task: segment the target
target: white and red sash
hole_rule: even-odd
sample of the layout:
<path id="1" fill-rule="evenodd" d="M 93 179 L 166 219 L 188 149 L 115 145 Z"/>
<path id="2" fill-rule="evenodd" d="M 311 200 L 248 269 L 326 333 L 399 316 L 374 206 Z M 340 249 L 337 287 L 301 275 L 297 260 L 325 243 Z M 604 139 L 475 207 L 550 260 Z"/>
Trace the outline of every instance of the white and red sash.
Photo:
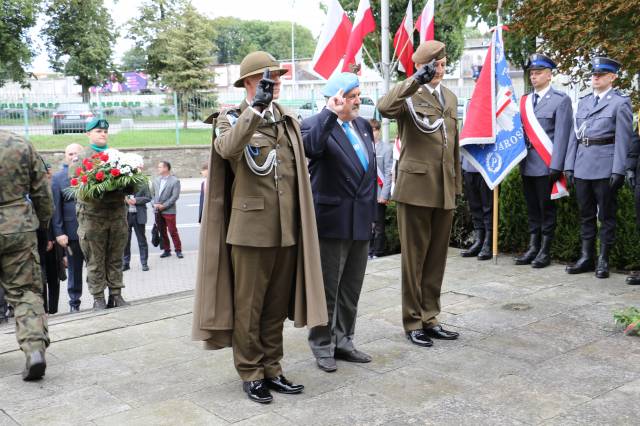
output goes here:
<path id="1" fill-rule="evenodd" d="M 553 150 L 553 143 L 545 132 L 534 113 L 532 98 L 530 95 L 524 95 L 520 101 L 520 110 L 523 126 L 526 134 L 533 147 L 543 160 L 547 167 L 550 168 Z M 551 193 L 551 200 L 570 195 L 567 189 L 567 184 L 565 176 L 561 175 L 560 179 L 554 183 Z"/>

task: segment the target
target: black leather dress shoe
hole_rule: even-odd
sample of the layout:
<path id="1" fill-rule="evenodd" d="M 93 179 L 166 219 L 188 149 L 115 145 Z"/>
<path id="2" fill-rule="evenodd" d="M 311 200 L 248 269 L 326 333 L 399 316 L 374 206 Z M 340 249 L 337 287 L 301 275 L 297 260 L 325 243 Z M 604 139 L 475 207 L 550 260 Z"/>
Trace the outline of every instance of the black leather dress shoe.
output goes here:
<path id="1" fill-rule="evenodd" d="M 413 330 L 406 333 L 407 339 L 412 343 L 419 346 L 425 347 L 429 347 L 433 346 L 433 341 L 425 334 L 423 330 Z"/>
<path id="2" fill-rule="evenodd" d="M 336 360 L 332 357 L 317 357 L 316 360 L 318 366 L 322 371 L 329 372 L 335 372 L 337 369 Z"/>
<path id="3" fill-rule="evenodd" d="M 269 403 L 273 400 L 273 396 L 271 394 L 269 390 L 265 385 L 264 380 L 254 380 L 256 381 L 243 382 L 243 389 L 247 394 L 248 398 L 253 401 L 264 404 Z"/>
<path id="4" fill-rule="evenodd" d="M 169 257 L 171 256 L 171 252 L 169 251 L 164 251 L 160 256 L 160 258 L 164 258 Z"/>
<path id="5" fill-rule="evenodd" d="M 70 306 L 70 313 L 79 312 L 79 306 Z"/>
<path id="6" fill-rule="evenodd" d="M 343 360 L 348 362 L 361 363 L 368 363 L 372 361 L 372 357 L 369 355 L 356 349 L 350 351 L 343 351 L 335 350 L 335 358 Z"/>
<path id="7" fill-rule="evenodd" d="M 149 271 L 149 269 L 148 265 L 144 264 L 146 265 L 142 265 L 142 271 Z"/>
<path id="8" fill-rule="evenodd" d="M 640 274 L 636 273 L 629 275 L 626 279 L 626 283 L 629 285 L 640 285 Z"/>
<path id="9" fill-rule="evenodd" d="M 25 369 L 22 374 L 23 381 L 31 381 L 40 379 L 44 376 L 46 368 L 45 356 L 44 355 L 44 350 L 40 350 L 38 351 L 31 352 L 26 355 L 26 364 Z"/>
<path id="10" fill-rule="evenodd" d="M 288 380 L 282 375 L 274 378 L 270 378 L 264 379 L 267 387 L 279 393 L 288 394 L 296 394 L 301 393 L 304 389 L 303 385 L 299 385 L 294 384 Z"/>
<path id="11" fill-rule="evenodd" d="M 180 259 L 184 258 L 184 257 L 181 251 L 177 251 L 176 254 L 177 258 L 181 258 Z"/>
<path id="12" fill-rule="evenodd" d="M 428 336 L 432 338 L 444 340 L 454 340 L 459 337 L 459 333 L 443 329 L 441 325 L 437 325 L 429 328 L 424 328 L 424 333 Z"/>

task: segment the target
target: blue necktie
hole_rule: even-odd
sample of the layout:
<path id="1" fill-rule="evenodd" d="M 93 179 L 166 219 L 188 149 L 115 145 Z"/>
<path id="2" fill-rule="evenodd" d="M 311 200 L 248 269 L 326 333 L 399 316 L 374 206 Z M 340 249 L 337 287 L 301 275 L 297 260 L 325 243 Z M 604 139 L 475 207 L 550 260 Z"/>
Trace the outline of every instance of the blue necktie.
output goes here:
<path id="1" fill-rule="evenodd" d="M 599 101 L 599 96 L 595 96 L 594 105 L 595 108 L 598 105 Z"/>
<path id="2" fill-rule="evenodd" d="M 535 108 L 537 105 L 539 99 L 539 95 L 536 93 L 534 93 L 533 100 L 533 107 Z"/>
<path id="3" fill-rule="evenodd" d="M 358 139 L 351 129 L 348 122 L 343 122 L 342 126 L 345 132 L 363 167 L 366 172 L 368 165 L 368 160 L 366 154 L 364 153 L 360 143 Z"/>

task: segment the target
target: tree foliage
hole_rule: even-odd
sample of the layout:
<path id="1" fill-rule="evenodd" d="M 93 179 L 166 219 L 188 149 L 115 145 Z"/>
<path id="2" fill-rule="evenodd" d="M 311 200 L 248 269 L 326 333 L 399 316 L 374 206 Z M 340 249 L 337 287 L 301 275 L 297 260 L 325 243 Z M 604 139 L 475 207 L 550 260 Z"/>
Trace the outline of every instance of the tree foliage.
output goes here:
<path id="1" fill-rule="evenodd" d="M 220 64 L 227 63 L 238 63 L 250 52 L 260 50 L 269 52 L 277 59 L 286 60 L 291 58 L 291 23 L 284 21 L 271 22 L 252 20 L 243 20 L 231 17 L 222 17 L 211 20 L 213 35 L 212 40 L 217 48 L 216 62 Z M 296 24 L 294 28 L 295 47 L 295 58 L 309 58 L 313 55 L 316 43 L 309 29 Z"/>
<path id="2" fill-rule="evenodd" d="M 146 51 L 142 48 L 137 45 L 126 51 L 125 51 L 120 62 L 120 67 L 122 71 L 132 71 L 147 70 L 147 58 Z"/>
<path id="3" fill-rule="evenodd" d="M 448 63 L 451 68 L 461 58 L 464 46 L 464 40 L 463 33 L 467 17 L 463 10 L 457 6 L 458 2 L 453 0 L 435 0 L 435 38 L 446 44 Z M 381 63 L 381 13 L 380 0 L 369 0 L 376 24 L 376 30 L 367 36 L 364 43 L 365 48 L 377 66 Z M 393 55 L 393 38 L 405 15 L 408 1 L 389 1 L 389 7 L 390 55 Z M 353 21 L 359 4 L 359 0 L 348 0 L 339 2 Z M 413 25 L 420 14 L 426 1 L 413 1 Z M 419 34 L 415 30 L 414 35 L 414 49 L 418 46 Z M 371 66 L 371 60 L 367 54 L 363 54 L 363 59 L 367 65 Z"/>
<path id="4" fill-rule="evenodd" d="M 179 13 L 180 8 L 184 6 L 184 1 L 180 0 L 148 0 L 138 8 L 138 17 L 129 21 L 127 25 L 128 29 L 127 37 L 135 42 L 135 46 L 130 53 L 138 55 L 141 52 L 143 52 L 145 65 L 142 67 L 152 78 L 157 79 L 164 69 L 167 61 L 167 39 L 159 36 L 170 28 L 175 24 L 175 20 Z M 137 56 L 136 61 L 140 60 Z"/>
<path id="5" fill-rule="evenodd" d="M 68 76 L 76 76 L 76 82 L 82 86 L 83 102 L 89 102 L 89 88 L 102 83 L 111 76 L 114 67 L 112 61 L 112 47 L 115 43 L 116 37 L 109 11 L 105 8 L 103 0 L 49 0 L 45 12 L 48 20 L 43 29 L 43 34 L 47 42 L 47 49 L 50 63 L 53 69 L 63 73 Z"/>
<path id="6" fill-rule="evenodd" d="M 41 0 L 3 0 L 0 9 L 0 87 L 4 85 L 7 80 L 19 82 L 25 84 L 29 73 L 25 70 L 31 62 L 34 52 L 31 46 L 31 41 L 28 35 L 28 30 L 35 25 L 37 15 L 40 9 Z"/>
<path id="7" fill-rule="evenodd" d="M 160 76 L 163 83 L 183 97 L 199 90 L 213 88 L 213 72 L 211 68 L 213 61 L 214 46 L 211 40 L 212 36 L 210 22 L 207 18 L 198 13 L 191 4 L 187 3 L 180 12 L 173 26 L 167 30 L 159 34 L 159 38 L 162 43 L 166 43 L 167 50 L 166 63 Z M 188 116 L 187 102 L 183 102 L 182 110 L 184 127 L 186 128 Z"/>

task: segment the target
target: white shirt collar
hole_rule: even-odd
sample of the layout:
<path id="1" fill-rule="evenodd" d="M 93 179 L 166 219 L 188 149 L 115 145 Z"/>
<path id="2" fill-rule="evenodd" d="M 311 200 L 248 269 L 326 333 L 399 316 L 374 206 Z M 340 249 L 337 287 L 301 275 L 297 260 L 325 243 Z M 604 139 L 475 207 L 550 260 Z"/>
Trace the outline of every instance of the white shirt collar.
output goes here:
<path id="1" fill-rule="evenodd" d="M 338 124 L 342 127 L 343 123 L 345 122 L 338 118 L 337 119 Z M 348 123 L 349 127 L 352 127 L 352 124 L 351 121 L 345 123 Z"/>
<path id="2" fill-rule="evenodd" d="M 539 98 L 540 99 L 544 98 L 545 95 L 550 91 L 551 87 L 551 85 L 548 85 L 547 87 L 539 91 L 536 91 L 533 93 L 538 94 Z"/>
<path id="3" fill-rule="evenodd" d="M 594 91 L 593 94 L 594 97 L 598 96 L 600 99 L 600 100 L 604 99 L 607 94 L 612 90 L 612 87 L 609 87 L 606 91 L 599 93 L 598 93 Z"/>

